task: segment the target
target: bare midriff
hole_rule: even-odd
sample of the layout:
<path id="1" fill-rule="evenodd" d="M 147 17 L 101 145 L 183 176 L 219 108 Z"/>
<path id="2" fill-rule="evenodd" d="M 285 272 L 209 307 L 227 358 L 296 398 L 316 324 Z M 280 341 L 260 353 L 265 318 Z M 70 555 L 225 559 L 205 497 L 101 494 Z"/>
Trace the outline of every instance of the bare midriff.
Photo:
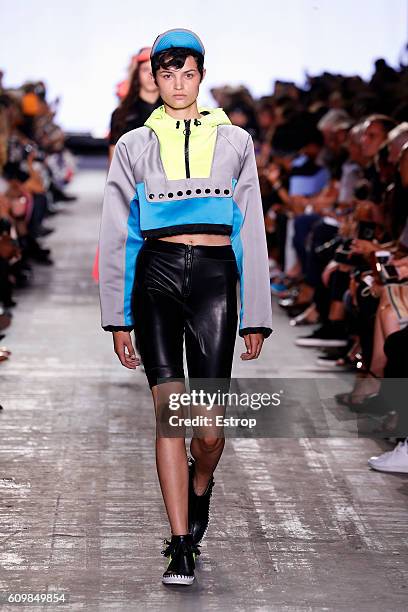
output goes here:
<path id="1" fill-rule="evenodd" d="M 192 245 L 222 246 L 231 244 L 230 236 L 225 235 L 211 234 L 181 234 L 172 236 L 159 238 L 159 240 L 182 243 Z"/>

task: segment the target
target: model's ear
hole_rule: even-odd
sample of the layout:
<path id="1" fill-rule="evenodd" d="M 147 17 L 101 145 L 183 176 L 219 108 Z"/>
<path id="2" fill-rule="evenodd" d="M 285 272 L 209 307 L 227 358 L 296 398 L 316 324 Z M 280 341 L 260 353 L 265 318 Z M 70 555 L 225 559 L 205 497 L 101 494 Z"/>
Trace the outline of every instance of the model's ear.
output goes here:
<path id="1" fill-rule="evenodd" d="M 201 82 L 203 81 L 206 74 L 206 70 L 204 67 L 203 71 L 203 75 L 201 81 Z"/>

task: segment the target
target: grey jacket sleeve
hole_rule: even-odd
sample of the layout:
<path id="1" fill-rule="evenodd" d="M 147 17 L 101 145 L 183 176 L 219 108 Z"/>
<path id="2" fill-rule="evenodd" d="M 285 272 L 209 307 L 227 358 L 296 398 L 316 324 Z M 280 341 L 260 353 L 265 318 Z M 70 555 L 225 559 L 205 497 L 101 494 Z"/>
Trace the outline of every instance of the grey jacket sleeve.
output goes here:
<path id="1" fill-rule="evenodd" d="M 143 242 L 140 230 L 140 221 L 139 206 L 134 179 L 125 140 L 119 139 L 114 151 L 105 186 L 99 237 L 99 292 L 101 312 L 101 324 L 104 330 L 108 331 L 125 330 L 131 331 L 134 326 L 131 304 L 136 259 Z"/>
<path id="2" fill-rule="evenodd" d="M 232 242 L 240 274 L 240 298 L 241 304 L 239 334 L 241 337 L 250 333 L 262 333 L 266 339 L 272 332 L 272 314 L 269 266 L 263 210 L 253 142 L 250 134 L 247 140 L 239 176 L 235 185 L 233 199 L 238 209 L 234 214 L 234 224 L 232 238 Z"/>

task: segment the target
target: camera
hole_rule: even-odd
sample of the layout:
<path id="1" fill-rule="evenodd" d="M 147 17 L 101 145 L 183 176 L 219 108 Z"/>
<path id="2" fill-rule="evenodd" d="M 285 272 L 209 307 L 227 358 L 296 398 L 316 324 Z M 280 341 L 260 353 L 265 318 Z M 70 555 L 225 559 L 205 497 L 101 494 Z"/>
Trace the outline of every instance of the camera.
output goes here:
<path id="1" fill-rule="evenodd" d="M 361 255 L 353 253 L 351 249 L 351 246 L 353 239 L 349 238 L 350 239 L 344 239 L 342 243 L 336 250 L 334 254 L 334 261 L 338 263 L 345 264 L 350 266 L 356 268 L 361 271 L 365 268 L 365 264 L 364 259 Z"/>
<path id="2" fill-rule="evenodd" d="M 368 200 L 370 196 L 370 184 L 367 180 L 363 179 L 358 182 L 357 185 L 354 190 L 354 197 L 358 200 Z"/>
<path id="3" fill-rule="evenodd" d="M 334 256 L 334 262 L 350 265 L 352 265 L 351 258 L 352 258 L 351 245 L 352 239 L 345 239 L 336 250 Z"/>
<path id="4" fill-rule="evenodd" d="M 381 281 L 383 285 L 399 283 L 402 281 L 399 277 L 397 268 L 391 264 L 380 264 L 379 276 Z"/>

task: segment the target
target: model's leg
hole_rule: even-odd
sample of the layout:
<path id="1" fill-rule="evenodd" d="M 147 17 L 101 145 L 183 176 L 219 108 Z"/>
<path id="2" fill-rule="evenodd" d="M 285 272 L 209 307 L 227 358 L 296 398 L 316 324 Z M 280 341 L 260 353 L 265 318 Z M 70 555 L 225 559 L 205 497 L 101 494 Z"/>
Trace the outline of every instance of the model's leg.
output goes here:
<path id="1" fill-rule="evenodd" d="M 194 250 L 191 291 L 186 306 L 186 318 L 185 331 L 186 353 L 189 379 L 203 379 L 203 387 L 215 391 L 217 387 L 217 379 L 224 383 L 230 379 L 237 326 L 237 270 L 233 251 L 222 247 L 218 252 L 223 254 L 221 259 L 216 258 L 217 247 L 207 247 L 207 251 L 198 247 Z M 219 461 L 225 445 L 225 440 L 222 429 L 214 426 L 194 428 L 194 435 L 191 441 L 190 450 L 195 461 L 194 490 L 198 496 L 204 492 Z M 194 414 L 209 414 L 204 407 L 201 412 L 199 408 L 194 409 Z M 223 407 L 216 407 L 211 413 L 223 414 Z M 214 249 L 214 258 L 207 258 L 208 249 Z"/>
<path id="2" fill-rule="evenodd" d="M 138 262 L 135 281 L 133 304 L 133 309 L 135 324 L 135 334 L 138 339 L 138 345 L 152 393 L 156 418 L 156 461 L 158 476 L 171 529 L 173 535 L 188 534 L 188 472 L 184 428 L 169 427 L 169 400 L 170 394 L 184 392 L 183 349 L 184 318 L 182 301 L 180 299 L 179 275 L 182 281 L 183 256 L 179 261 L 179 251 L 170 247 L 164 252 L 159 251 L 164 247 L 150 243 L 145 245 L 142 257 Z M 177 381 L 163 382 L 168 378 L 177 378 Z"/>
<path id="3" fill-rule="evenodd" d="M 160 423 L 168 419 L 168 401 L 165 397 L 172 393 L 185 393 L 185 386 L 177 382 L 171 382 L 153 386 L 152 391 L 155 407 L 157 428 L 156 437 L 156 465 L 161 489 L 171 529 L 172 535 L 182 535 L 188 533 L 188 471 L 185 441 L 185 428 L 179 428 L 172 433 L 178 437 L 166 437 L 166 430 L 160 431 Z"/>
<path id="4" fill-rule="evenodd" d="M 214 439 L 208 438 L 199 438 L 193 437 L 190 446 L 190 451 L 193 457 L 196 461 L 196 470 L 194 478 L 194 490 L 197 495 L 202 495 L 207 488 L 210 479 L 217 465 L 225 446 L 225 439 L 223 438 Z"/>

